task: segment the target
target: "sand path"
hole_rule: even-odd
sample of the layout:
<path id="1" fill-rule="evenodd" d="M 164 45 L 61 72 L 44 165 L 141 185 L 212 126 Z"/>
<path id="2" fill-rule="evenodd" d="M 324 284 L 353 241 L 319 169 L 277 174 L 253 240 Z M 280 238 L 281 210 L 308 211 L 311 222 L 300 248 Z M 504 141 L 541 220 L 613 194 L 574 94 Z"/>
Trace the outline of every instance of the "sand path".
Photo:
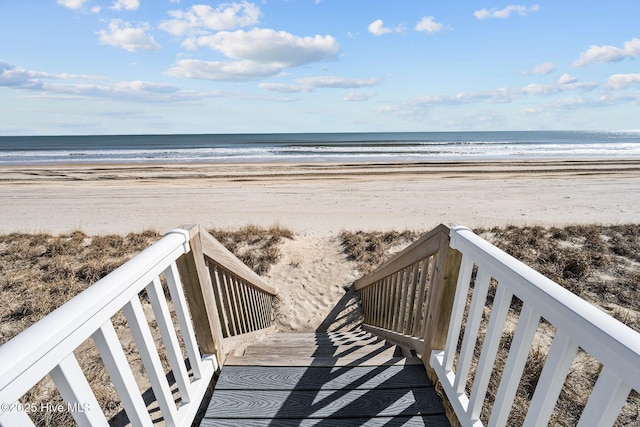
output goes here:
<path id="1" fill-rule="evenodd" d="M 345 295 L 347 289 L 359 276 L 354 262 L 347 259 L 337 238 L 308 234 L 304 235 L 296 235 L 294 240 L 286 239 L 281 249 L 282 257 L 265 278 L 268 282 L 279 288 L 279 298 L 277 308 L 276 326 L 278 330 L 302 332 L 314 331 L 321 326 L 330 314 L 331 310 L 338 305 Z M 326 323 L 333 324 L 334 320 Z"/>

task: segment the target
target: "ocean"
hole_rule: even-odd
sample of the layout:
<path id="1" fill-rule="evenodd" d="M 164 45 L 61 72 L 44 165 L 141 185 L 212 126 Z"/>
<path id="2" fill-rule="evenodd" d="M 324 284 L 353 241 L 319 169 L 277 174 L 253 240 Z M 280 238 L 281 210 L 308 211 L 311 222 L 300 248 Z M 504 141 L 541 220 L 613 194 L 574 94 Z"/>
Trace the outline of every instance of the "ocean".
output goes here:
<path id="1" fill-rule="evenodd" d="M 492 160 L 640 158 L 640 131 L 503 131 L 499 132 L 402 132 L 380 133 L 294 133 L 272 134 L 136 135 L 59 136 L 0 136 L 0 165 L 68 164 L 73 163 L 95 164 L 124 163 L 130 164 L 159 163 L 273 162 L 383 162 Z"/>

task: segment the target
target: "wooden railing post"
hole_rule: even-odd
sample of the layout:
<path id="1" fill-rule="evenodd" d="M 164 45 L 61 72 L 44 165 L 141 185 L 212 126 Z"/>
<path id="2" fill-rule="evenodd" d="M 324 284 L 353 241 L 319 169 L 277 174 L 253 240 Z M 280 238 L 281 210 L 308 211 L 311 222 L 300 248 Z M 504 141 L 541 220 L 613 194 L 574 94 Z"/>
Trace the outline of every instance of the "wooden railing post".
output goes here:
<path id="1" fill-rule="evenodd" d="M 429 360 L 432 350 L 437 349 L 442 350 L 445 346 L 456 288 L 462 256 L 460 252 L 449 247 L 449 236 L 442 232 L 440 239 L 440 246 L 436 258 L 436 262 L 432 280 L 427 292 L 427 314 L 424 341 L 425 349 L 422 356 L 428 375 L 433 382 L 438 381 L 435 371 L 429 364 Z"/>
<path id="2" fill-rule="evenodd" d="M 202 353 L 207 354 L 215 354 L 220 368 L 224 363 L 223 335 L 216 304 L 214 291 L 208 269 L 205 263 L 200 236 L 199 225 L 184 227 L 190 234 L 190 252 L 178 259 L 177 264 L 192 318 L 195 334 Z"/>

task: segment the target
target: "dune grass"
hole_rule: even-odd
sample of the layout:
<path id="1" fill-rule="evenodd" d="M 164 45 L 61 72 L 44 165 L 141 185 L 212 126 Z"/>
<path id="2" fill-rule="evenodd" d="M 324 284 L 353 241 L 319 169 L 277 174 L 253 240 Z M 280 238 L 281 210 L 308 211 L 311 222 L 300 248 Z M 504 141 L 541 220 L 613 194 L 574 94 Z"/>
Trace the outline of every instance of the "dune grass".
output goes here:
<path id="1" fill-rule="evenodd" d="M 276 225 L 269 227 L 262 227 L 254 225 L 249 225 L 236 230 L 222 229 L 211 229 L 207 231 L 224 245 L 227 249 L 258 274 L 261 275 L 267 274 L 269 269 L 281 258 L 280 247 L 284 239 L 293 239 L 294 235 L 292 231 L 283 227 Z"/>

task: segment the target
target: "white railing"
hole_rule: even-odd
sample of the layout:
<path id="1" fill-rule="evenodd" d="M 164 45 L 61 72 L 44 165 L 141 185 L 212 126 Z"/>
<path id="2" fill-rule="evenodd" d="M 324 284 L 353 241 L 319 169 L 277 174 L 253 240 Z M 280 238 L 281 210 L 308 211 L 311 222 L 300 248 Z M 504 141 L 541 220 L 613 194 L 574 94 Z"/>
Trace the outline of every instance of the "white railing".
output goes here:
<path id="1" fill-rule="evenodd" d="M 543 318 L 557 329 L 526 414 L 524 426 L 547 426 L 578 348 L 582 349 L 602 364 L 602 369 L 580 418 L 578 426 L 610 426 L 615 422 L 631 390 L 640 390 L 640 335 L 623 324 L 497 248 L 464 227 L 453 227 L 450 234 L 450 246 L 463 254 L 445 349 L 431 352 L 430 361 L 462 426 L 482 426 L 480 417 L 501 338 L 505 329 L 512 297 L 518 297 L 522 305 L 511 345 L 488 421 L 489 426 L 502 426 L 506 425 L 539 322 Z M 469 374 L 483 313 L 486 309 L 486 298 L 491 282 L 497 286 L 481 351 L 474 377 L 471 382 Z M 462 329 L 474 267 L 478 267 L 464 331 Z M 473 383 L 467 395 L 467 381 Z M 462 342 L 458 351 L 458 343 L 462 333 Z"/>
<path id="2" fill-rule="evenodd" d="M 190 233 L 184 230 L 175 230 L 122 266 L 0 347 L 0 426 L 34 425 L 19 399 L 46 375 L 50 376 L 78 425 L 83 426 L 109 425 L 73 352 L 82 343 L 89 338 L 93 339 L 129 420 L 134 426 L 152 426 L 152 420 L 115 330 L 111 318 L 122 308 L 166 425 L 189 425 L 194 418 L 219 362 L 214 354 L 200 354 L 176 261 L 189 252 Z M 173 395 L 138 294 L 146 290 L 178 390 L 179 400 Z M 160 280 L 161 274 L 166 280 L 190 367 L 188 372 Z"/>

